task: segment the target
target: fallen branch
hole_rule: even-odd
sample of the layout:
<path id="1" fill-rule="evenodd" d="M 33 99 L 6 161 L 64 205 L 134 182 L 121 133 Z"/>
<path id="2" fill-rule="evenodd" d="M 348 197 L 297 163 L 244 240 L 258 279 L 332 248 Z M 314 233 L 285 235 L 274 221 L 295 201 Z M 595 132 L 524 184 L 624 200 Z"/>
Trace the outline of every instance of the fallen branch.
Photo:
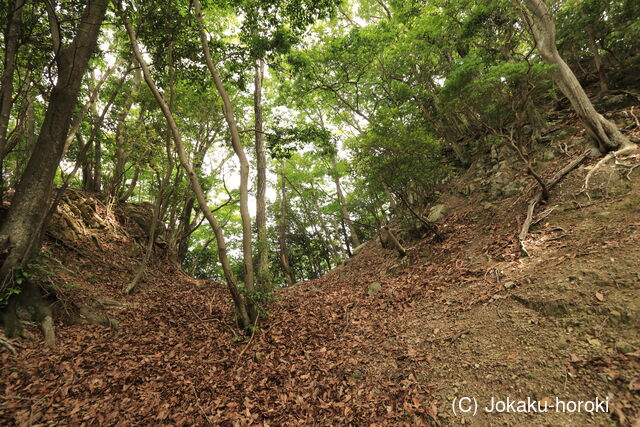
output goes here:
<path id="1" fill-rule="evenodd" d="M 529 256 L 525 245 L 525 241 L 533 221 L 533 216 L 537 205 L 543 198 L 543 191 L 539 189 L 529 203 L 527 211 L 527 215 L 519 234 L 519 243 L 520 251 L 523 256 Z M 556 173 L 546 185 L 547 192 L 556 185 L 567 175 L 581 164 L 588 157 L 590 150 L 587 150 L 573 160 L 562 169 Z"/>

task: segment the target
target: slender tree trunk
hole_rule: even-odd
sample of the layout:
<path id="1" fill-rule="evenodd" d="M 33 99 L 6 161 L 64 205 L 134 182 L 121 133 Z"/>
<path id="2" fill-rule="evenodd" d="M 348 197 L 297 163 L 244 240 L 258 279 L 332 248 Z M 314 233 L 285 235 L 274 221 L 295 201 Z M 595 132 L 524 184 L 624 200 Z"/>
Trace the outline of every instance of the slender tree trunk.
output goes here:
<path id="1" fill-rule="evenodd" d="M 524 16 L 536 42 L 538 50 L 545 61 L 549 64 L 557 66 L 554 79 L 563 93 L 570 101 L 574 109 L 586 128 L 587 132 L 595 142 L 599 150 L 603 153 L 632 146 L 631 142 L 619 130 L 615 124 L 606 119 L 597 112 L 573 72 L 560 55 L 556 45 L 556 30 L 551 13 L 543 0 L 513 0 L 517 5 L 524 4 Z"/>
<path id="2" fill-rule="evenodd" d="M 286 241 L 286 217 L 287 207 L 286 188 L 285 163 L 284 159 L 281 159 L 280 170 L 281 168 L 281 183 L 280 206 L 279 231 L 280 261 L 287 278 L 287 282 L 291 286 L 295 284 L 295 277 L 290 265 Z"/>
<path id="3" fill-rule="evenodd" d="M 118 94 L 126 79 L 126 75 L 123 75 L 119 81 L 118 85 L 92 127 L 91 133 L 88 141 L 89 147 L 94 147 L 93 156 L 93 161 L 86 154 L 82 157 L 83 167 L 83 188 L 88 191 L 95 192 L 99 192 L 101 188 L 101 147 L 99 133 L 101 132 L 103 123 L 108 112 L 115 101 Z M 91 103 L 94 110 L 94 115 L 97 116 L 97 109 L 95 103 Z"/>
<path id="4" fill-rule="evenodd" d="M 331 160 L 334 173 L 334 182 L 336 186 L 336 189 L 338 201 L 341 208 L 344 220 L 349 228 L 350 238 L 354 248 L 358 247 L 361 243 L 357 235 L 355 228 L 351 219 L 341 187 L 339 176 L 338 174 L 337 161 L 334 155 Z"/>
<path id="5" fill-rule="evenodd" d="M 250 301 L 246 300 L 239 289 L 228 258 L 226 246 L 222 228 L 210 210 L 198 177 L 189 161 L 180 132 L 170 110 L 169 106 L 153 81 L 150 71 L 139 48 L 136 36 L 128 20 L 123 16 L 122 18 L 131 42 L 132 48 L 138 62 L 142 68 L 144 79 L 152 92 L 166 119 L 174 140 L 180 161 L 189 179 L 193 191 L 199 204 L 213 231 L 216 238 L 219 259 L 233 300 L 242 326 L 247 327 L 257 319 L 249 315 L 254 311 Z"/>
<path id="6" fill-rule="evenodd" d="M 106 11 L 108 0 L 89 0 L 82 13 L 75 36 L 72 42 L 64 47 L 57 27 L 52 26 L 52 38 L 57 68 L 57 81 L 52 91 L 39 136 L 26 168 L 19 183 L 10 209 L 5 220 L 0 228 L 0 243 L 6 244 L 9 249 L 0 268 L 0 290 L 4 289 L 12 283 L 14 269 L 28 261 L 40 246 L 39 241 L 51 195 L 54 176 L 64 151 L 65 142 L 73 111 L 76 105 L 81 84 L 89 59 L 95 48 L 100 27 Z"/>
<path id="7" fill-rule="evenodd" d="M 223 102 L 223 113 L 229 129 L 231 137 L 232 146 L 240 165 L 240 211 L 242 223 L 243 237 L 242 241 L 245 278 L 245 284 L 246 288 L 251 295 L 254 291 L 254 279 L 252 249 L 252 234 L 251 219 L 248 204 L 248 191 L 249 163 L 242 145 L 235 118 L 234 110 L 232 104 L 211 56 L 209 47 L 203 24 L 201 5 L 199 0 L 194 0 L 196 18 L 200 27 L 200 37 L 206 64 L 214 81 L 217 90 Z M 251 317 L 256 317 L 256 313 L 251 313 Z"/>
<path id="8" fill-rule="evenodd" d="M 115 199 L 121 186 L 125 171 L 127 156 L 125 149 L 124 136 L 126 120 L 132 107 L 134 98 L 139 90 L 142 77 L 139 67 L 137 68 L 134 75 L 133 84 L 132 88 L 118 117 L 115 133 L 115 163 L 114 170 L 109 189 L 109 195 L 111 199 Z"/>
<path id="9" fill-rule="evenodd" d="M 130 184 L 126 191 L 118 198 L 119 201 L 123 203 L 127 201 L 132 195 L 137 185 L 140 172 L 140 167 L 136 167 Z"/>
<path id="10" fill-rule="evenodd" d="M 594 65 L 599 78 L 600 90 L 601 95 L 608 91 L 608 87 L 606 75 L 604 71 L 602 60 L 599 49 L 598 45 L 597 45 L 595 32 L 593 26 L 588 23 L 585 28 L 588 36 L 589 45 L 594 57 Z M 580 12 L 582 17 L 586 20 L 587 18 L 585 11 L 581 9 Z"/>
<path id="11" fill-rule="evenodd" d="M 94 105 L 97 100 L 101 88 L 111 74 L 121 65 L 122 61 L 117 61 L 114 65 L 107 70 L 91 90 L 91 93 L 88 100 L 78 114 L 74 118 L 65 142 L 65 153 L 69 146 L 70 146 L 79 130 L 85 115 Z"/>
<path id="12" fill-rule="evenodd" d="M 386 196 L 390 204 L 391 214 L 395 215 L 397 208 L 397 204 L 395 199 L 388 186 L 384 183 L 382 185 Z"/>
<path id="13" fill-rule="evenodd" d="M 255 145 L 257 169 L 256 214 L 257 238 L 258 259 L 257 272 L 257 281 L 258 287 L 264 291 L 268 291 L 271 286 L 268 262 L 268 244 L 266 218 L 266 160 L 264 140 L 262 113 L 262 90 L 265 64 L 262 59 L 257 59 L 255 69 L 254 96 L 255 134 Z"/>
<path id="14" fill-rule="evenodd" d="M 177 258 L 180 263 L 184 263 L 188 249 L 189 237 L 191 233 L 191 216 L 193 209 L 195 200 L 193 196 L 188 196 L 185 202 L 180 221 L 180 227 L 179 225 L 180 235 L 178 241 Z"/>
<path id="15" fill-rule="evenodd" d="M 153 255 L 157 229 L 162 217 L 161 208 L 167 192 L 167 188 L 173 171 L 173 165 L 171 162 L 165 174 L 162 179 L 158 184 L 158 192 L 153 206 L 152 217 L 148 232 L 148 238 L 147 245 L 145 249 L 145 253 L 133 279 L 129 284 L 125 290 L 125 294 L 131 294 L 135 289 L 137 285 L 143 276 L 147 266 Z M 169 138 L 166 142 L 166 148 L 167 156 L 171 158 L 171 142 Z"/>
<path id="16" fill-rule="evenodd" d="M 18 31 L 21 24 L 22 10 L 26 0 L 15 0 L 8 11 L 8 25 L 5 32 L 4 39 L 5 46 L 4 59 L 4 67 L 0 83 L 0 192 L 4 191 L 3 161 L 6 154 L 7 140 L 7 133 L 13 101 L 13 82 L 16 63 L 16 57 L 19 45 L 18 42 Z"/>

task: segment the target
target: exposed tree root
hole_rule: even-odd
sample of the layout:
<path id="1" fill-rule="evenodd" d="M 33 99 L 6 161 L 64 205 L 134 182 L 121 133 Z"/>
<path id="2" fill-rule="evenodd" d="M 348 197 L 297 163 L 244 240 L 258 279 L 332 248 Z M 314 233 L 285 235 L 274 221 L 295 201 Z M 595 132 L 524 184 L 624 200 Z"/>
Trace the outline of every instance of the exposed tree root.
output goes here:
<path id="1" fill-rule="evenodd" d="M 0 338 L 0 346 L 4 346 L 6 348 L 14 355 L 18 354 L 17 353 L 16 347 L 24 348 L 23 346 L 17 343 L 14 343 L 7 340 L 1 337 Z"/>
<path id="2" fill-rule="evenodd" d="M 589 187 L 589 182 L 594 173 L 600 168 L 613 158 L 617 158 L 619 156 L 630 154 L 637 150 L 637 146 L 633 145 L 627 145 L 619 150 L 609 153 L 598 162 L 588 173 L 585 179 L 584 187 L 583 188 L 586 193 Z"/>
<path id="3" fill-rule="evenodd" d="M 380 233 L 380 239 L 383 247 L 387 248 L 392 247 L 398 251 L 401 258 L 407 255 L 405 248 L 401 245 L 394 234 L 389 227 L 386 225 L 381 228 Z"/>
<path id="4" fill-rule="evenodd" d="M 539 189 L 529 203 L 526 217 L 519 234 L 519 247 L 522 256 L 530 256 L 526 248 L 525 241 L 533 221 L 533 217 L 535 209 L 539 202 L 543 200 L 543 191 Z M 546 189 L 549 190 L 559 183 L 562 179 L 581 164 L 588 156 L 591 150 L 587 150 L 573 160 L 562 169 L 556 173 L 546 185 Z"/>

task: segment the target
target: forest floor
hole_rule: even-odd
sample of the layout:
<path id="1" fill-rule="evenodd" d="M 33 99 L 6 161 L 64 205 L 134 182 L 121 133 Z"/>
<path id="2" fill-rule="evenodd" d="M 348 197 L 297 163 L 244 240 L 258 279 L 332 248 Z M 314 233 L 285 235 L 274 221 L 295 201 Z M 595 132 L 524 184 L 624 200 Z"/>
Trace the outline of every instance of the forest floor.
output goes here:
<path id="1" fill-rule="evenodd" d="M 451 212 L 440 226 L 446 237 L 441 243 L 427 239 L 407 244 L 408 256 L 402 260 L 372 240 L 357 255 L 322 278 L 279 290 L 257 332 L 250 337 L 237 337 L 226 289 L 222 285 L 186 278 L 161 261 L 153 265 L 136 295 L 124 296 L 122 292 L 136 265 L 115 238 L 105 237 L 100 244 L 47 242 L 47 248 L 64 264 L 70 281 L 79 271 L 87 285 L 75 290 L 84 300 L 93 300 L 118 321 L 119 329 L 78 323 L 58 325 L 58 349 L 47 350 L 35 325 L 28 325 L 34 340 L 22 340 L 17 356 L 0 348 L 0 425 L 461 425 L 637 425 L 640 408 L 640 267 L 640 168 L 632 169 L 640 160 L 637 156 L 625 160 L 631 167 L 607 165 L 595 178 L 589 196 L 580 190 L 587 172 L 597 160 L 589 160 L 552 191 L 549 214 L 538 222 L 528 238 L 530 257 L 517 257 L 517 234 L 533 184 L 519 195 L 485 204 L 481 195 L 446 194 L 443 198 Z M 608 413 L 562 413 L 553 408 L 544 413 L 484 413 L 492 397 L 550 402 L 609 399 Z M 475 397 L 479 406 L 477 415 L 452 413 L 454 398 Z M 572 158 L 566 155 L 545 163 L 542 173 L 549 177 Z M 374 282 L 380 284 L 378 292 L 368 292 Z"/>

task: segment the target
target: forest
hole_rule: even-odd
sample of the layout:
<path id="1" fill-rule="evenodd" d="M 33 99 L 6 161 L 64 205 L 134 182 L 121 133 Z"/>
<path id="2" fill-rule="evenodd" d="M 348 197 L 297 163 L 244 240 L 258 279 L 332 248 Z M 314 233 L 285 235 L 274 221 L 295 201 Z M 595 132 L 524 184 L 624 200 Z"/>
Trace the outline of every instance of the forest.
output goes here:
<path id="1" fill-rule="evenodd" d="M 640 2 L 634 0 L 5 0 L 0 3 L 2 33 L 0 85 L 0 425 L 33 425 L 640 425 L 640 167 Z M 490 401 L 507 398 L 523 402 L 532 399 L 549 411 L 489 411 Z M 587 402 L 581 410 L 567 409 L 576 401 Z M 477 414 L 464 405 L 474 400 Z"/>

